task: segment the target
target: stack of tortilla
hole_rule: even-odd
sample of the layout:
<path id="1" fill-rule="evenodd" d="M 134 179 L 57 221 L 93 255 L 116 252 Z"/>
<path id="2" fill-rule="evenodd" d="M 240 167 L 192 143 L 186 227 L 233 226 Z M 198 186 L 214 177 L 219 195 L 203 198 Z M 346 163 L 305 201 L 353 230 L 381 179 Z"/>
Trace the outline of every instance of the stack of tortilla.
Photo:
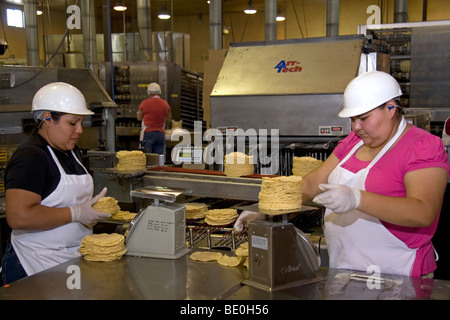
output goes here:
<path id="1" fill-rule="evenodd" d="M 207 210 L 208 212 L 208 207 L 207 205 L 203 203 L 199 203 L 191 202 L 192 203 L 187 203 L 185 204 L 186 210 L 186 219 L 200 219 L 205 217 Z"/>
<path id="2" fill-rule="evenodd" d="M 92 206 L 95 210 L 113 215 L 117 214 L 120 210 L 120 206 L 118 205 L 118 201 L 112 197 L 102 197 L 95 203 Z"/>
<path id="3" fill-rule="evenodd" d="M 118 162 L 115 168 L 119 171 L 123 171 L 127 172 L 132 171 L 145 171 L 146 162 L 146 158 L 145 154 L 141 151 L 137 150 L 131 151 L 120 151 L 116 153 L 116 157 L 118 158 Z"/>
<path id="4" fill-rule="evenodd" d="M 235 177 L 245 176 L 254 174 L 254 170 L 253 157 L 239 152 L 233 152 L 226 155 L 225 158 L 225 167 L 224 174 L 228 176 Z"/>
<path id="5" fill-rule="evenodd" d="M 226 208 L 224 209 L 216 209 L 208 210 L 205 215 L 205 222 L 210 225 L 216 226 L 217 225 L 227 225 L 233 222 L 237 219 L 238 215 L 237 213 L 237 209 L 230 208 Z"/>
<path id="6" fill-rule="evenodd" d="M 121 258 L 127 251 L 124 242 L 124 236 L 120 234 L 114 233 L 111 234 L 103 233 L 101 234 L 94 234 L 86 236 L 83 239 L 80 247 L 79 252 L 84 255 L 84 258 L 89 261 L 95 261 L 108 262 L 116 260 Z"/>
<path id="7" fill-rule="evenodd" d="M 303 177 L 317 168 L 322 165 L 323 161 L 310 157 L 295 157 L 294 155 L 293 160 L 293 167 L 292 171 L 293 175 L 299 176 Z"/>
<path id="8" fill-rule="evenodd" d="M 259 194 L 259 201 L 258 208 L 265 210 L 281 210 L 300 209 L 302 205 L 303 178 L 299 176 L 280 176 L 278 177 L 263 177 L 262 179 L 261 190 Z"/>

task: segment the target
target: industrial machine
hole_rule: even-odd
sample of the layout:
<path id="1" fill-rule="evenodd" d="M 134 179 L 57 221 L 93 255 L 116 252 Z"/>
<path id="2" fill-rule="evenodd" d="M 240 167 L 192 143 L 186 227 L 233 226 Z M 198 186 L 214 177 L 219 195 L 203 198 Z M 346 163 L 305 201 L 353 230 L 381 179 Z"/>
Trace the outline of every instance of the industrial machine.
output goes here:
<path id="1" fill-rule="evenodd" d="M 233 126 L 244 129 L 280 129 L 280 137 L 326 137 L 322 141 L 338 136 L 348 134 L 350 130 L 350 124 L 348 120 L 335 117 L 342 107 L 342 95 L 348 82 L 357 75 L 362 49 L 367 45 L 365 36 L 347 36 L 341 37 L 284 40 L 271 43 L 258 42 L 233 44 L 228 52 L 211 95 L 211 127 L 228 127 Z"/>
<path id="2" fill-rule="evenodd" d="M 450 115 L 448 103 L 450 96 L 448 89 L 448 84 L 450 80 L 450 67 L 448 58 L 450 38 L 450 20 L 431 21 L 385 24 L 364 25 L 358 26 L 358 33 L 376 41 L 382 41 L 388 44 L 390 60 L 390 73 L 398 80 L 403 92 L 402 103 L 407 109 L 410 122 L 426 129 L 437 136 L 441 135 L 445 121 Z M 425 120 L 427 123 L 422 124 Z"/>
<path id="3" fill-rule="evenodd" d="M 78 88 L 84 94 L 88 107 L 96 114 L 86 117 L 83 126 L 89 128 L 100 128 L 94 132 L 92 138 L 89 133 L 82 138 L 95 143 L 87 148 L 99 147 L 115 152 L 115 110 L 116 104 L 112 100 L 94 74 L 88 69 L 73 69 L 38 67 L 2 66 L 0 70 L 0 114 L 0 137 L 11 142 L 6 141 L 1 143 L 9 145 L 14 144 L 24 136 L 20 135 L 30 132 L 35 124 L 31 112 L 31 103 L 36 92 L 43 86 L 49 83 L 59 81 L 68 83 Z"/>
<path id="4" fill-rule="evenodd" d="M 264 130 L 278 130 L 279 150 L 273 150 L 268 146 L 268 154 L 277 154 L 280 168 L 271 174 L 292 175 L 292 156 L 311 156 L 324 161 L 331 153 L 338 141 L 347 135 L 351 129 L 349 120 L 336 117 L 342 107 L 342 96 L 346 86 L 359 72 L 363 54 L 371 52 L 378 54 L 386 51 L 382 43 L 373 43 L 362 35 L 349 36 L 282 40 L 274 42 L 233 43 L 228 51 L 215 85 L 211 93 L 211 126 L 217 128 L 232 128 L 250 141 L 249 136 L 253 130 L 258 133 Z M 264 173 L 264 166 L 258 162 L 256 166 L 258 172 Z M 265 142 L 257 141 L 258 147 Z M 249 144 L 247 150 L 254 149 Z M 226 150 L 226 154 L 235 150 Z M 264 160 L 259 157 L 258 161 Z"/>
<path id="5" fill-rule="evenodd" d="M 141 102 L 148 98 L 147 87 L 149 83 L 156 82 L 161 85 L 162 97 L 171 105 L 172 120 L 181 121 L 184 129 L 193 130 L 195 121 L 203 122 L 202 94 L 203 84 L 203 78 L 200 74 L 184 69 L 179 65 L 172 62 L 140 62 L 114 62 L 112 69 L 109 63 L 100 64 L 100 80 L 106 90 L 114 99 L 117 104 L 117 111 L 116 132 L 119 144 L 128 149 L 137 149 L 141 128 L 141 124 L 136 118 L 136 113 Z M 172 142 L 166 138 L 166 144 L 170 149 Z M 206 125 L 202 124 L 203 130 Z"/>

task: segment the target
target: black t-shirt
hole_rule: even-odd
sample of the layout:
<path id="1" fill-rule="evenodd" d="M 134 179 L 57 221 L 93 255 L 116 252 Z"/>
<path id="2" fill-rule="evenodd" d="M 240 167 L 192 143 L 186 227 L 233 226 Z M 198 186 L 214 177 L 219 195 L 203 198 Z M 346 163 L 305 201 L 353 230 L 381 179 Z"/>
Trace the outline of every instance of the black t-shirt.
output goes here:
<path id="1" fill-rule="evenodd" d="M 43 200 L 54 191 L 58 185 L 60 180 L 60 172 L 47 147 L 48 145 L 47 141 L 40 136 L 35 130 L 28 140 L 19 146 L 14 153 L 8 163 L 5 172 L 5 189 L 22 189 L 33 192 L 40 195 Z M 71 151 L 64 152 L 53 148 L 52 149 L 55 154 L 66 174 L 73 174 L 80 175 L 87 174 L 85 170 L 75 159 Z M 75 148 L 74 152 L 79 159 L 81 159 L 80 149 Z"/>

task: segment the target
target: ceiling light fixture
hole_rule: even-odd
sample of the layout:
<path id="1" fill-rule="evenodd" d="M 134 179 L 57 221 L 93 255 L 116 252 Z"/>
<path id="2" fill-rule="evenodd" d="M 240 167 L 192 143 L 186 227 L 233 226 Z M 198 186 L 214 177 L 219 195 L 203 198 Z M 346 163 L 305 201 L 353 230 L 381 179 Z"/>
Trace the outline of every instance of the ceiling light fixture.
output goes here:
<path id="1" fill-rule="evenodd" d="M 280 22 L 285 20 L 286 18 L 281 12 L 281 10 L 278 10 L 277 12 L 276 21 Z"/>
<path id="2" fill-rule="evenodd" d="M 247 14 L 254 14 L 258 11 L 255 9 L 254 10 L 253 4 L 253 0 L 249 0 L 248 3 L 248 7 L 243 11 Z"/>
<path id="3" fill-rule="evenodd" d="M 171 16 L 170 15 L 167 10 L 165 3 L 162 8 L 162 9 L 158 15 L 158 17 L 159 19 L 164 20 L 170 19 Z"/>
<path id="4" fill-rule="evenodd" d="M 114 6 L 114 10 L 119 11 L 123 11 L 127 10 L 127 8 L 124 4 L 123 1 L 117 1 L 116 5 Z"/>

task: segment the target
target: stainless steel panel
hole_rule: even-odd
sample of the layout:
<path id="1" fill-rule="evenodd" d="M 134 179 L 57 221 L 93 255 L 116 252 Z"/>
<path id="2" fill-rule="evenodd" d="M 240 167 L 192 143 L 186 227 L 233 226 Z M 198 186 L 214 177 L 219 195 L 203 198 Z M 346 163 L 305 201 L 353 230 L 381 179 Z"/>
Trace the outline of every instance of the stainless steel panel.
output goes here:
<path id="1" fill-rule="evenodd" d="M 117 201 L 121 202 L 130 203 L 134 201 L 130 194 L 132 189 L 133 190 L 143 187 L 143 180 L 142 176 L 121 175 L 107 170 L 99 170 L 93 170 L 94 190 L 94 194 L 98 194 L 104 187 L 108 187 L 108 196 L 114 197 Z"/>
<path id="2" fill-rule="evenodd" d="M 153 51 L 153 61 L 173 61 L 173 50 L 172 32 L 156 32 L 152 33 Z"/>
<path id="3" fill-rule="evenodd" d="M 166 100 L 168 95 L 167 88 L 167 82 L 160 79 L 161 69 L 167 70 L 160 63 L 154 62 L 150 62 L 143 64 L 130 64 L 130 78 L 131 108 L 137 110 L 140 104 L 143 100 L 148 98 L 147 89 L 148 84 L 152 82 L 157 82 L 160 84 L 162 91 L 162 97 Z"/>
<path id="4" fill-rule="evenodd" d="M 190 174 L 167 172 L 161 172 L 153 171 L 144 176 L 143 181 L 144 186 L 159 186 L 185 189 L 191 191 L 190 195 L 196 195 L 205 197 L 209 197 L 241 200 L 258 201 L 258 197 L 261 187 L 261 179 L 253 178 L 232 178 L 224 176 L 219 176 L 199 174 Z"/>
<path id="5" fill-rule="evenodd" d="M 438 26 L 434 27 L 413 28 L 411 39 L 411 87 L 410 100 L 412 108 L 429 108 L 434 109 L 445 108 L 449 108 L 450 94 L 450 26 Z"/>
<path id="6" fill-rule="evenodd" d="M 274 95 L 343 93 L 348 83 L 356 76 L 365 37 L 357 36 L 319 38 L 261 43 L 238 44 L 229 49 L 211 94 L 211 96 L 250 95 L 257 96 Z"/>
<path id="7" fill-rule="evenodd" d="M 256 130 L 263 129 L 280 129 L 280 136 L 317 136 L 322 135 L 319 129 L 323 126 L 342 126 L 343 130 L 342 134 L 347 134 L 351 131 L 350 120 L 340 118 L 337 116 L 342 107 L 342 94 L 325 94 L 321 95 L 290 95 L 280 96 L 276 95 L 260 96 L 231 96 L 225 97 L 211 96 L 211 127 L 232 126 L 236 126 L 245 130 L 252 128 Z"/>
<path id="8" fill-rule="evenodd" d="M 1 95 L 8 98 L 8 105 L 0 105 L 0 112 L 9 111 L 31 111 L 31 103 L 35 93 L 43 86 L 51 82 L 60 81 L 66 82 L 78 88 L 84 95 L 88 104 L 92 106 L 116 107 L 114 103 L 94 74 L 88 69 L 76 69 L 40 67 L 11 67 L 1 66 L 0 73 L 10 73 L 15 75 L 15 86 L 11 88 L 6 88 L 2 89 Z"/>

